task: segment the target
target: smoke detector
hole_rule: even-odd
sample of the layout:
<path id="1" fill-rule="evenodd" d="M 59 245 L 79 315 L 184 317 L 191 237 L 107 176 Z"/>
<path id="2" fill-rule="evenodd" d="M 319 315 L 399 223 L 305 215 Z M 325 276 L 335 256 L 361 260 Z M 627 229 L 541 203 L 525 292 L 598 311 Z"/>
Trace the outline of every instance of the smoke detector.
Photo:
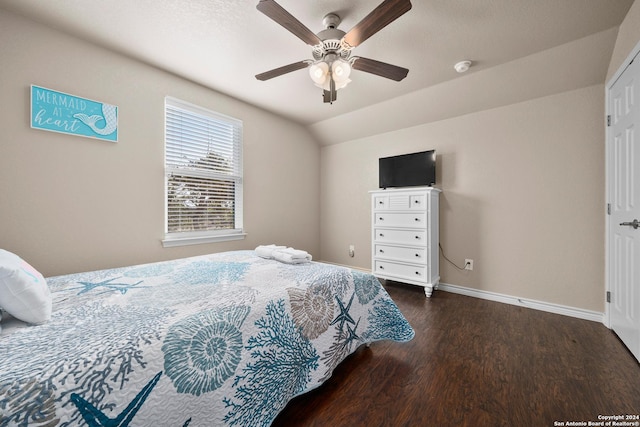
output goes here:
<path id="1" fill-rule="evenodd" d="M 454 69 L 459 73 L 463 73 L 469 70 L 470 67 L 472 63 L 472 61 L 468 60 L 464 60 L 459 62 L 454 65 Z"/>

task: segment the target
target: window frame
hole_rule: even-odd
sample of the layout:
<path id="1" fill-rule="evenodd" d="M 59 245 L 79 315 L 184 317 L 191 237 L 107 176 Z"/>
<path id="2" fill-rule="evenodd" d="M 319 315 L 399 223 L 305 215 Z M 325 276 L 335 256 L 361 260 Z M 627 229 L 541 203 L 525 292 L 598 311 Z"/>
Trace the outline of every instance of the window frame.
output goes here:
<path id="1" fill-rule="evenodd" d="M 246 234 L 243 225 L 243 155 L 242 151 L 243 139 L 243 121 L 230 117 L 170 96 L 166 96 L 164 107 L 165 120 L 164 125 L 164 211 L 164 237 L 162 241 L 163 247 L 169 247 L 219 242 L 245 239 Z M 170 109 L 179 110 L 198 115 L 219 123 L 232 126 L 234 130 L 233 145 L 235 174 L 213 177 L 216 173 L 206 174 L 210 176 L 203 176 L 202 170 L 191 168 L 182 168 L 168 163 L 168 114 Z M 169 231 L 169 178 L 175 173 L 192 178 L 224 180 L 234 182 L 234 228 L 224 229 L 189 231 Z"/>

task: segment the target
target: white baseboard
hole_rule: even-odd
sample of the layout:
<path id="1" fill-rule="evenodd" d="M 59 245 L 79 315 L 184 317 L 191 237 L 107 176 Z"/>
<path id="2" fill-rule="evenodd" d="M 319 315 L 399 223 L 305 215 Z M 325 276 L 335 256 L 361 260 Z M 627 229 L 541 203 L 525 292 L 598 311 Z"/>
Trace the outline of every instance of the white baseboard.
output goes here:
<path id="1" fill-rule="evenodd" d="M 605 319 L 604 313 L 567 306 L 534 300 L 526 299 L 498 293 L 481 290 L 443 283 L 439 283 L 437 289 L 442 291 L 454 293 L 482 299 L 504 303 L 533 309 L 562 315 L 603 323 Z"/>
<path id="2" fill-rule="evenodd" d="M 365 273 L 371 273 L 371 269 L 365 269 L 361 267 L 357 267 L 349 265 L 326 261 L 320 260 L 316 261 L 318 262 L 343 267 L 355 270 L 361 271 Z"/>
<path id="3" fill-rule="evenodd" d="M 541 301 L 526 299 L 504 294 L 481 290 L 450 284 L 440 282 L 437 286 L 437 290 L 454 293 L 477 298 L 487 300 L 514 305 L 547 312 L 598 322 L 605 324 L 605 313 L 588 310 L 567 306 Z M 371 274 L 371 269 L 365 269 L 358 267 L 324 261 L 317 261 L 320 262 L 341 266 Z"/>

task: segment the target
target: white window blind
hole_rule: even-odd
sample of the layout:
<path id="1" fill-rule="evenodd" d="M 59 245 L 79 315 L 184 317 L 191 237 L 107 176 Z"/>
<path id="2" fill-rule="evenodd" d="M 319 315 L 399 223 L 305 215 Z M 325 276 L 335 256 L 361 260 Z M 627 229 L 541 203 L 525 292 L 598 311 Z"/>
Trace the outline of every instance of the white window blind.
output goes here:
<path id="1" fill-rule="evenodd" d="M 172 98 L 167 97 L 165 101 L 165 165 L 166 187 L 166 215 L 165 246 L 233 239 L 244 237 L 242 221 L 242 121 Z"/>

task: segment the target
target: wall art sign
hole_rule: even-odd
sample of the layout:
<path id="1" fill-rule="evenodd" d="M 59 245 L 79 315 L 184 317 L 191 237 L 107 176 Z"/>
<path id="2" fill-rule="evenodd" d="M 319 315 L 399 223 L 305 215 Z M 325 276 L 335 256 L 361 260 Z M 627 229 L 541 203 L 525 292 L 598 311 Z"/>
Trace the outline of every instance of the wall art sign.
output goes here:
<path id="1" fill-rule="evenodd" d="M 33 128 L 117 142 L 118 138 L 118 107 L 116 106 L 79 97 L 33 85 L 31 85 L 31 127 Z"/>

